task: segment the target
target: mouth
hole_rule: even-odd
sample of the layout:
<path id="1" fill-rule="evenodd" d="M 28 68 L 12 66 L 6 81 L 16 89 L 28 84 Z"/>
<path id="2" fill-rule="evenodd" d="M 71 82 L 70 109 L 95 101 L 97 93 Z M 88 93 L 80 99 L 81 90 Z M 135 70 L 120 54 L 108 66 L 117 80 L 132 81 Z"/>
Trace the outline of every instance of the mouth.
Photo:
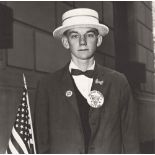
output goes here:
<path id="1" fill-rule="evenodd" d="M 88 49 L 80 49 L 77 51 L 88 51 Z"/>

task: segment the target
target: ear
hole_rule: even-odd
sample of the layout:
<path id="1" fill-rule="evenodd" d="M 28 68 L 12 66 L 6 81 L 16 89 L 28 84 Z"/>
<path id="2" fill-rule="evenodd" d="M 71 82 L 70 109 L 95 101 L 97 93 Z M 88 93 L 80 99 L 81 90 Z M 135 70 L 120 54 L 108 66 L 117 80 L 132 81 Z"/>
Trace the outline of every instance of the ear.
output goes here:
<path id="1" fill-rule="evenodd" d="M 97 46 L 98 48 L 102 43 L 102 36 L 100 35 L 98 35 Z"/>
<path id="2" fill-rule="evenodd" d="M 69 48 L 68 38 L 65 36 L 63 36 L 61 40 L 63 45 L 66 49 L 70 49 Z"/>

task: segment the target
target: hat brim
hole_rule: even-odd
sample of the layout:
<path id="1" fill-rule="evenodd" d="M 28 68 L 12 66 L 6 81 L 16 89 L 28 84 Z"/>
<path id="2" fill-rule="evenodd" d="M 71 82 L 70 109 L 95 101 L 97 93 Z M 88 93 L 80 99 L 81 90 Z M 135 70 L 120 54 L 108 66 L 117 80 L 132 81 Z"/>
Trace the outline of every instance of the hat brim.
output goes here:
<path id="1" fill-rule="evenodd" d="M 84 27 L 94 28 L 98 30 L 99 34 L 103 36 L 107 35 L 109 31 L 109 29 L 106 25 L 100 24 L 79 24 L 77 25 L 73 25 L 65 26 L 61 26 L 57 28 L 53 31 L 53 37 L 59 39 L 61 39 L 63 35 L 64 32 L 68 30 L 73 28 Z"/>

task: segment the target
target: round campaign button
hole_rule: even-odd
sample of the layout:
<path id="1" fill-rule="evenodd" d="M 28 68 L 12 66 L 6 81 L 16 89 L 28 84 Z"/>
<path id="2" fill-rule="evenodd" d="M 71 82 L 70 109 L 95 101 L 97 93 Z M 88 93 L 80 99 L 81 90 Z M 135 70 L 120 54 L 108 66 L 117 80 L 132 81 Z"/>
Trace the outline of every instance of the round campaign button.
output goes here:
<path id="1" fill-rule="evenodd" d="M 91 90 L 88 96 L 87 101 L 90 106 L 94 108 L 98 108 L 102 106 L 104 102 L 104 97 L 101 92 L 100 92 L 96 90 L 92 90 L 92 92 Z"/>
<path id="2" fill-rule="evenodd" d="M 67 97 L 71 97 L 73 93 L 71 92 L 73 91 L 70 90 L 66 91 L 66 95 Z"/>

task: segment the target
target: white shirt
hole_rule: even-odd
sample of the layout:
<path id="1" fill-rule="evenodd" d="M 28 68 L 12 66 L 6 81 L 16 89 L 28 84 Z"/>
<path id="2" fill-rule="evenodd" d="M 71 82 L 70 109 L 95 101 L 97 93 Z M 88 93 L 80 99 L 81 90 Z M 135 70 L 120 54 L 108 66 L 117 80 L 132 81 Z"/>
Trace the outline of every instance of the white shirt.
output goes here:
<path id="1" fill-rule="evenodd" d="M 76 76 L 73 75 L 73 78 L 76 85 L 81 94 L 87 99 L 89 93 L 90 93 L 93 81 L 93 78 L 89 78 L 84 75 L 80 75 Z M 74 62 L 71 60 L 69 67 L 69 71 L 71 72 L 71 69 L 78 69 L 80 70 L 78 66 L 76 66 Z M 92 66 L 87 69 L 89 70 L 94 70 L 95 64 L 95 60 Z"/>

